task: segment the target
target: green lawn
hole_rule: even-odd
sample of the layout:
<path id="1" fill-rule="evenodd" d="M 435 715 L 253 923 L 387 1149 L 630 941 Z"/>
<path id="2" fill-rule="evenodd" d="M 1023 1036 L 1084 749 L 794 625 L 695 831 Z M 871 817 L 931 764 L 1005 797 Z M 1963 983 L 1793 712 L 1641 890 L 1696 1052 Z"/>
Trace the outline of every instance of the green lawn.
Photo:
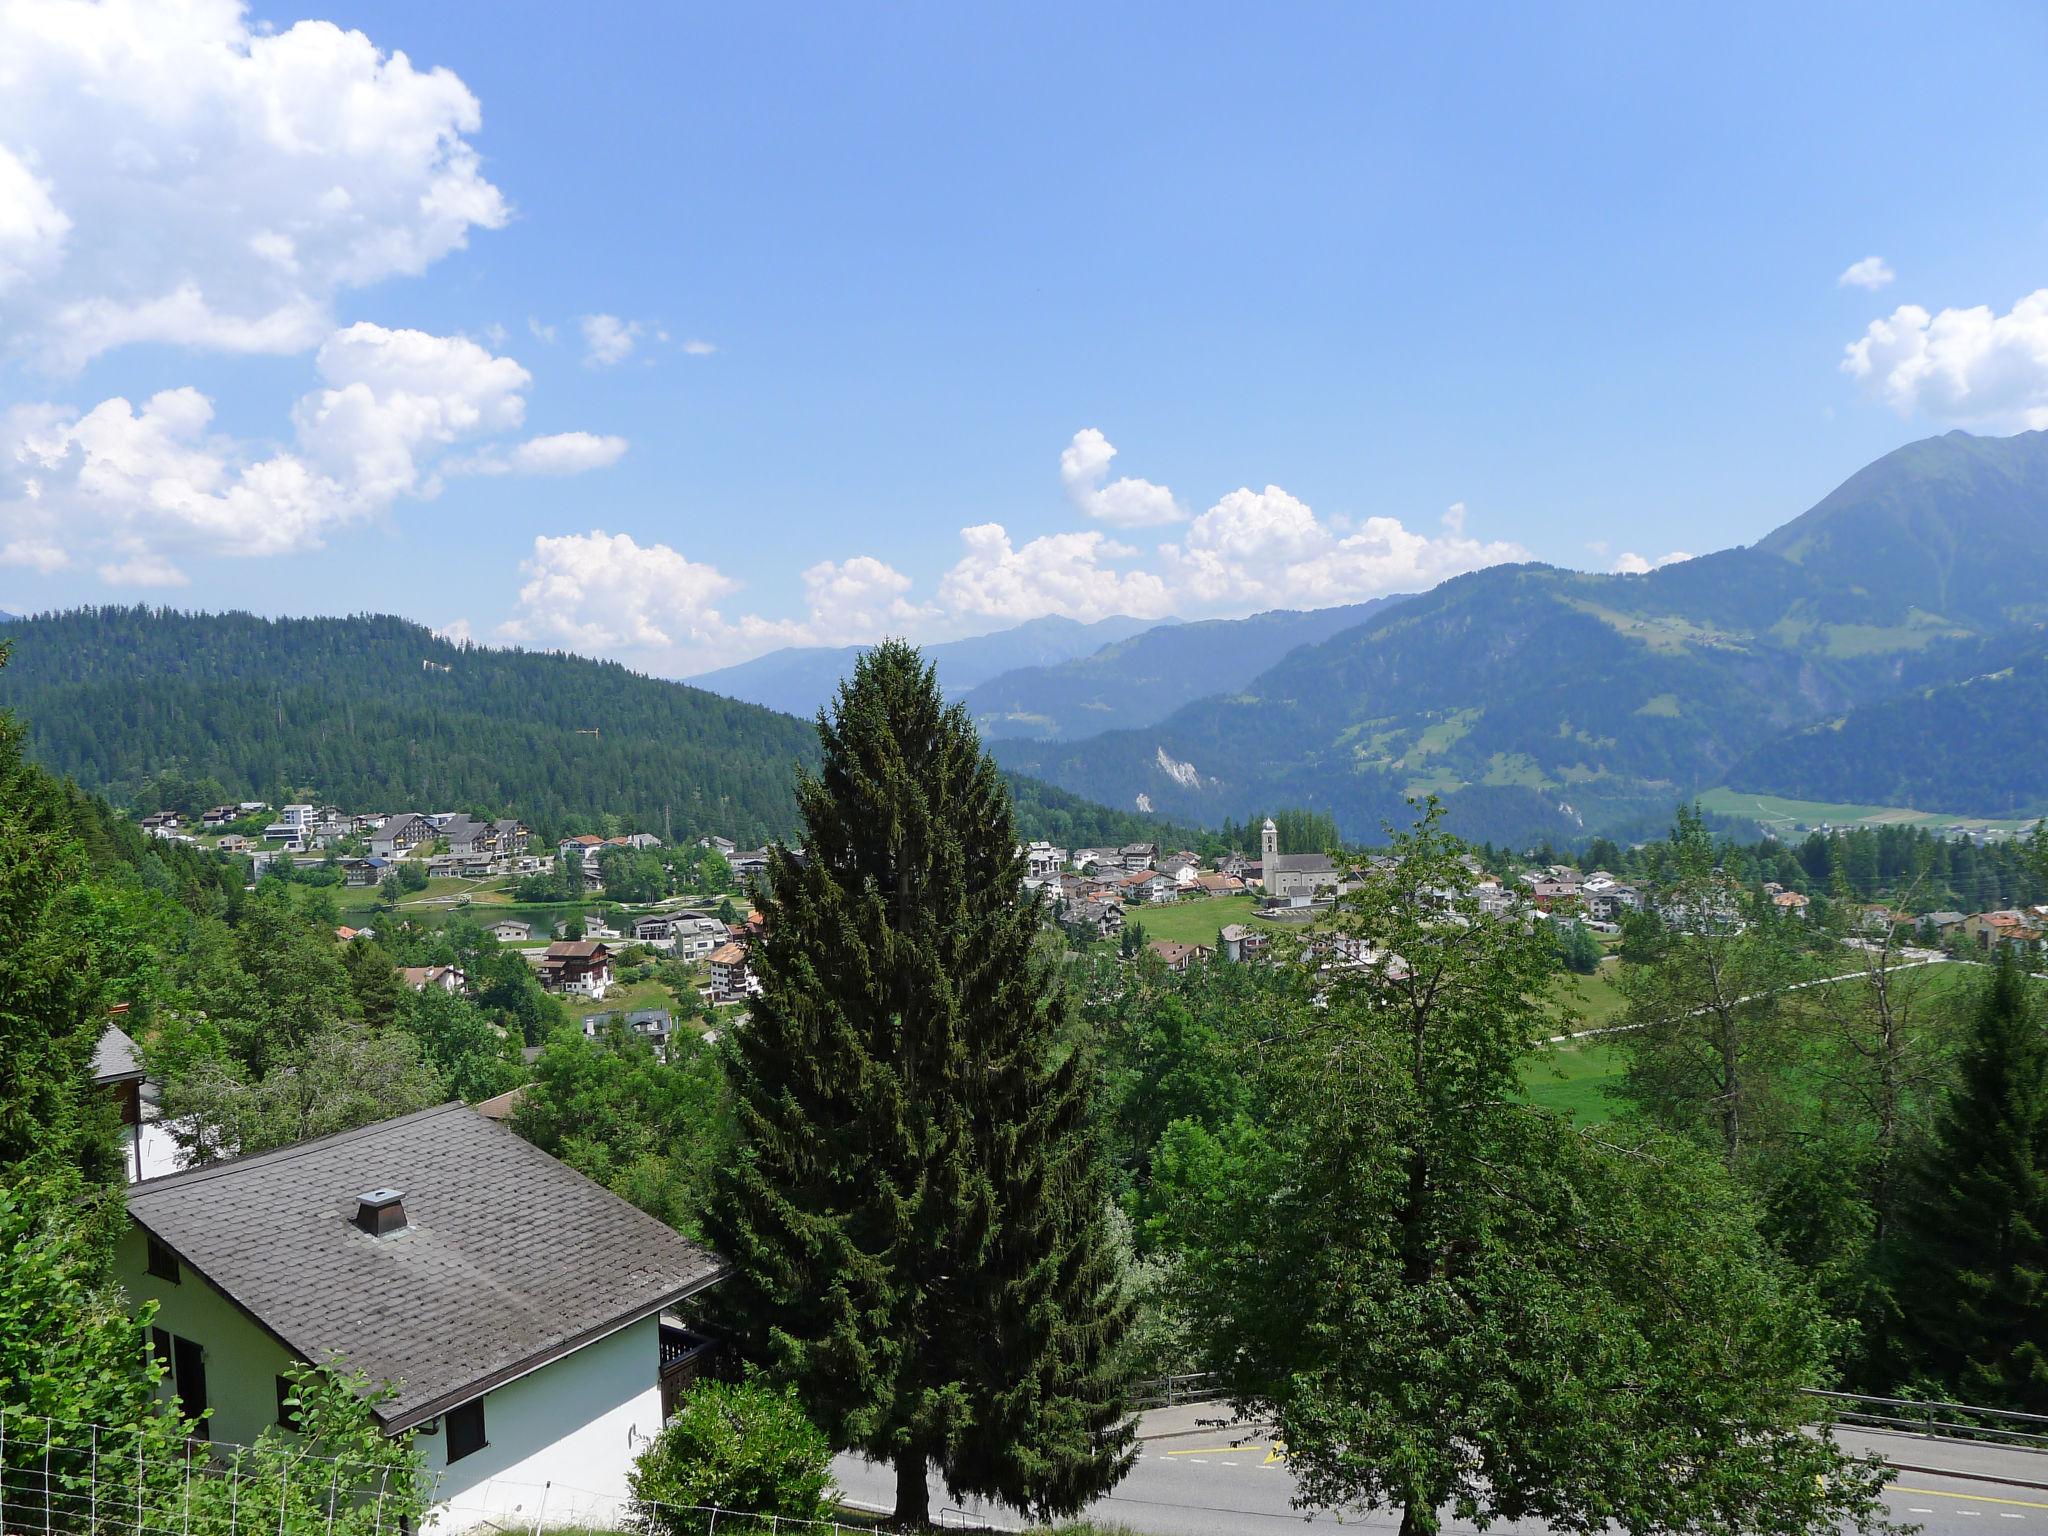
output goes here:
<path id="1" fill-rule="evenodd" d="M 1523 1069 L 1524 1087 L 1530 1101 L 1546 1110 L 1565 1114 L 1585 1124 L 1599 1124 L 1614 1116 L 1618 1107 L 1607 1091 L 1624 1070 L 1620 1051 L 1611 1039 L 1596 1039 L 1557 1046 L 1531 1059 Z"/>
<path id="2" fill-rule="evenodd" d="M 1215 946 L 1220 927 L 1252 920 L 1255 900 L 1252 896 L 1229 896 L 1191 899 L 1170 905 L 1150 905 L 1126 908 L 1126 920 L 1141 923 L 1148 938 Z"/>
<path id="3" fill-rule="evenodd" d="M 1562 1033 L 1606 1027 L 1615 1022 L 1625 1007 L 1625 1001 L 1617 984 L 1620 960 L 1611 954 L 1601 960 L 1598 971 L 1589 977 L 1560 972 L 1553 982 L 1553 994 L 1570 1018 Z"/>
<path id="4" fill-rule="evenodd" d="M 1811 827 L 1824 822 L 1837 826 L 1862 825 L 1907 825 L 1933 827 L 1959 824 L 1976 829 L 1995 829 L 2016 832 L 2031 828 L 2034 818 L 1987 818 L 1908 808 L 1849 803 L 1812 802 L 1718 787 L 1699 795 L 1699 803 L 1705 810 L 1724 815 L 1749 818 L 1763 825 L 1784 827 L 1794 824 Z"/>

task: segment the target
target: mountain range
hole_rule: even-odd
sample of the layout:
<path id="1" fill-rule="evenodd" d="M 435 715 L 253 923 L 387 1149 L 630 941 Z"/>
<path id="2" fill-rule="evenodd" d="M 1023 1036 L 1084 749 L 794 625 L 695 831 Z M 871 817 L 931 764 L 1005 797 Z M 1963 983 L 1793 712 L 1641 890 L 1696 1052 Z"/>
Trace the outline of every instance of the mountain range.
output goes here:
<path id="1" fill-rule="evenodd" d="M 955 697 L 1013 669 L 1053 665 L 1093 653 L 1104 646 L 1175 621 L 1146 620 L 1117 615 L 1090 623 L 1049 615 L 985 635 L 927 645 L 922 648 L 948 695 Z M 807 719 L 831 700 L 839 682 L 850 674 L 865 646 L 783 648 L 747 661 L 688 678 L 689 685 Z"/>
<path id="2" fill-rule="evenodd" d="M 1826 785 L 1841 798 L 1886 804 L 1875 791 L 1912 787 L 1920 809 L 2003 815 L 2048 804 L 2041 712 L 2015 710 L 2000 743 L 2026 747 L 1954 775 L 1944 765 L 1971 745 L 1933 728 L 1967 688 L 1975 714 L 2008 712 L 1998 699 L 2021 702 L 2036 673 L 2016 664 L 2048 617 L 2048 432 L 2001 439 L 1952 434 L 1907 445 L 1871 465 L 1762 541 L 1639 575 L 1593 575 L 1533 564 L 1495 567 L 1456 578 L 1291 654 L 1240 687 L 1185 704 L 1154 723 L 1073 740 L 997 741 L 1004 764 L 1101 801 L 1207 822 L 1272 804 L 1327 810 L 1353 838 L 1407 817 L 1407 798 L 1434 792 L 1466 835 L 1507 839 L 1644 834 L 1667 822 L 1673 802 L 1730 780 L 1759 791 L 1794 795 Z M 1823 748 L 1879 739 L 1886 758 Z M 2010 665 L 2007 682 L 1972 683 Z"/>
<path id="3" fill-rule="evenodd" d="M 1358 623 L 1401 597 L 1389 596 L 1365 603 L 1310 611 L 1277 610 L 1235 620 L 1212 620 L 1155 627 L 1069 660 L 1008 671 L 959 694 L 985 739 L 1009 738 L 1074 739 L 1111 729 L 1147 726 L 1202 696 L 1239 689 L 1300 645 L 1316 643 Z"/>
<path id="4" fill-rule="evenodd" d="M 1113 841 L 1285 807 L 1328 812 L 1356 840 L 1409 817 L 1408 799 L 1435 793 L 1462 834 L 1505 841 L 1655 834 L 1679 801 L 1713 788 L 1982 816 L 2035 815 L 2048 803 L 2048 432 L 1996 439 L 1952 433 L 1888 453 L 1761 541 L 1636 575 L 1594 575 L 1534 563 L 1487 568 L 1413 595 L 1342 608 L 1197 622 L 1045 620 L 928 649 L 947 691 L 973 714 L 1012 779 L 1027 830 L 1068 841 Z M 747 841 L 793 828 L 792 775 L 816 750 L 808 725 L 760 704 L 570 656 L 450 645 L 403 619 L 288 620 L 108 607 L 8 623 L 18 651 L 0 675 L 0 704 L 21 710 L 43 763 L 121 799 L 167 771 L 264 796 L 302 786 L 353 804 L 500 807 L 543 825 L 614 812 L 645 826 L 719 827 Z M 808 714 L 824 703 L 859 649 L 784 651 L 697 681 Z"/>

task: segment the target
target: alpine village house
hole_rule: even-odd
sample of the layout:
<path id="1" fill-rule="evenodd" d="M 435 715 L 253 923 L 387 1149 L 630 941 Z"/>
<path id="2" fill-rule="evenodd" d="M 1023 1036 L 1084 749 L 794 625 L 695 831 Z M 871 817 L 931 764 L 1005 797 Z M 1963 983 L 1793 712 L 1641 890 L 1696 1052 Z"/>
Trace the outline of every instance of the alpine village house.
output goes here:
<path id="1" fill-rule="evenodd" d="M 459 1101 L 268 1152 L 195 1167 L 128 1187 L 129 1226 L 116 1248 L 116 1272 L 132 1303 L 156 1302 L 152 1339 L 184 1412 L 213 1411 L 193 1426 L 194 1436 L 245 1445 L 284 1417 L 285 1371 L 293 1362 L 331 1363 L 394 1389 L 372 1409 L 387 1435 L 416 1434 L 435 1485 L 429 1530 L 618 1521 L 633 1460 L 664 1421 L 709 1346 L 688 1331 L 682 1309 L 725 1273 L 718 1257 Z"/>

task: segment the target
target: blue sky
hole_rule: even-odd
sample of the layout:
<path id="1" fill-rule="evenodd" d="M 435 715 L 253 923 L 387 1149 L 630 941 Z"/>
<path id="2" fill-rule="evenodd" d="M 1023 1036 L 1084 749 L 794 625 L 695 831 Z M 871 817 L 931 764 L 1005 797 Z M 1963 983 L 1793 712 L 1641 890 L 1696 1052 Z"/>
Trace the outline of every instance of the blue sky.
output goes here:
<path id="1" fill-rule="evenodd" d="M 2048 266 L 2048 192 L 2040 169 L 2048 16 L 2036 7 L 1415 7 L 597 7 L 356 4 L 252 11 L 195 3 L 10 14 L 0 46 L 19 72 L 0 109 L 0 608 L 136 599 L 273 612 L 392 610 L 475 636 L 599 652 L 675 675 L 794 641 L 979 632 L 1041 612 L 1229 613 L 1353 600 L 1520 554 L 1596 570 L 1754 540 L 1883 451 L 1933 431 L 2048 425 Z"/>

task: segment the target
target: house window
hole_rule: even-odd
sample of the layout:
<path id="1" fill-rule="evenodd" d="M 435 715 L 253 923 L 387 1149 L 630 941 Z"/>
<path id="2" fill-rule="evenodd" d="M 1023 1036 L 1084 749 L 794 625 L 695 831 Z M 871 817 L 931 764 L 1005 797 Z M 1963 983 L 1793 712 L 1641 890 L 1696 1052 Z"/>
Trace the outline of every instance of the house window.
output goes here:
<path id="1" fill-rule="evenodd" d="M 153 1235 L 147 1238 L 146 1270 L 149 1275 L 169 1281 L 174 1284 L 180 1283 L 181 1278 L 179 1262 L 175 1252 Z"/>
<path id="2" fill-rule="evenodd" d="M 483 1399 L 480 1398 L 449 1411 L 445 1416 L 446 1442 L 446 1462 L 451 1464 L 485 1447 L 487 1443 Z"/>

